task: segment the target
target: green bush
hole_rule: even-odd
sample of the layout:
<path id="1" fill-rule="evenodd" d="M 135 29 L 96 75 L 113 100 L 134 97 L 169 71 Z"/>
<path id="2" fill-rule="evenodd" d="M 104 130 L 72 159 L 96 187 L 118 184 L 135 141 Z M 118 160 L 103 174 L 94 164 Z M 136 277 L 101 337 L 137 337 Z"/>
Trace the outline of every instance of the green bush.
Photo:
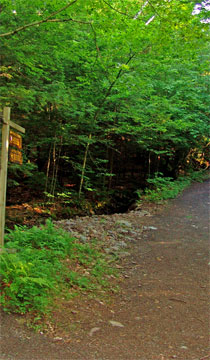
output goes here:
<path id="1" fill-rule="evenodd" d="M 1 255 L 1 263 L 0 267 L 1 277 L 1 295 L 0 299 L 5 311 L 14 311 L 24 313 L 28 310 L 34 310 L 44 312 L 49 302 L 48 301 L 49 290 L 53 288 L 54 280 L 52 276 L 48 277 L 49 273 L 43 272 L 42 274 L 40 270 L 46 270 L 46 266 L 33 262 L 28 262 L 22 258 L 19 254 L 9 254 L 5 253 Z M 38 268 L 35 266 L 38 264 Z"/>
<path id="2" fill-rule="evenodd" d="M 177 180 L 173 180 L 173 178 L 169 177 L 163 177 L 163 173 L 156 173 L 154 178 L 146 180 L 151 187 L 146 189 L 143 198 L 146 200 L 156 202 L 161 202 L 161 201 L 174 198 L 194 181 L 202 181 L 208 177 L 208 174 L 204 171 L 199 171 L 195 172 L 191 171 L 187 176 L 180 176 Z"/>
<path id="3" fill-rule="evenodd" d="M 0 254 L 0 301 L 4 311 L 21 313 L 32 312 L 35 314 L 45 314 L 50 311 L 55 296 L 59 294 L 63 294 L 72 290 L 90 290 L 99 288 L 105 284 L 104 280 L 111 270 L 104 259 L 104 255 L 88 244 L 80 244 L 66 232 L 61 229 L 57 229 L 49 219 L 45 226 L 38 228 L 36 226 L 30 229 L 24 227 L 15 227 L 15 231 L 10 231 L 6 238 L 5 251 Z"/>

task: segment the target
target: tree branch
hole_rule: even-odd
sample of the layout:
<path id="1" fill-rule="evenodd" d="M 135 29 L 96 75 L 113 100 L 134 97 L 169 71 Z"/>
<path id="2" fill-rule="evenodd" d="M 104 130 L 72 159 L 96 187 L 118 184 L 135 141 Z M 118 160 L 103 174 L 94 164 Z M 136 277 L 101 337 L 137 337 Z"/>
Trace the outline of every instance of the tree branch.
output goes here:
<path id="1" fill-rule="evenodd" d="M 93 33 L 95 45 L 97 52 L 97 58 L 98 56 L 101 57 L 100 50 L 97 43 L 97 38 L 95 30 L 92 23 L 89 23 L 92 31 Z"/>
<path id="2" fill-rule="evenodd" d="M 113 87 L 116 83 L 117 81 L 120 77 L 123 71 L 124 70 L 120 69 L 117 74 L 115 78 L 112 82 L 107 90 L 101 103 L 99 107 L 94 116 L 94 120 L 96 120 L 97 119 L 106 100 L 110 94 Z M 136 55 L 136 53 L 135 53 L 131 55 L 130 55 L 126 63 L 124 64 L 128 65 L 128 64 Z"/>
<path id="3" fill-rule="evenodd" d="M 106 93 L 104 97 L 104 101 L 103 104 L 107 98 L 110 94 L 113 87 L 121 75 L 121 74 L 123 71 L 122 67 L 118 72 L 118 75 L 117 73 L 116 77 L 110 85 L 110 86 Z M 136 56 L 136 53 L 135 53 L 131 55 L 130 55 L 126 63 L 124 64 L 128 65 L 131 60 Z"/>
<path id="4" fill-rule="evenodd" d="M 132 19 L 133 18 L 126 13 L 122 12 L 119 10 L 115 8 L 105 0 L 102 1 L 113 10 L 118 13 L 122 15 L 126 16 Z"/>
<path id="5" fill-rule="evenodd" d="M 148 2 L 151 7 L 155 12 L 155 15 L 159 16 L 161 18 L 160 14 L 159 13 L 155 7 L 151 2 L 152 1 L 148 0 Z"/>
<path id="6" fill-rule="evenodd" d="M 46 21 L 47 23 L 52 22 L 68 22 L 70 21 L 82 24 L 91 25 L 91 24 L 90 22 L 86 22 L 81 20 L 76 20 L 72 18 L 68 18 L 70 19 L 50 19 Z"/>
<path id="7" fill-rule="evenodd" d="M 155 15 L 158 15 L 160 18 L 160 16 L 155 7 L 151 2 L 150 0 L 146 0 L 144 4 L 142 6 L 138 13 L 135 15 L 133 19 L 135 20 L 139 18 L 138 17 L 143 13 L 145 7 L 149 4 L 151 8 L 155 11 Z"/>
<path id="8" fill-rule="evenodd" d="M 56 22 L 56 19 L 52 20 L 50 18 L 65 10 L 75 3 L 77 2 L 77 0 L 73 0 L 73 1 L 69 3 L 65 6 L 49 15 L 47 18 L 39 21 L 36 21 L 32 23 L 24 25 L 12 31 L 2 34 L 0 34 L 0 37 L 3 37 L 15 35 L 15 34 L 28 28 L 31 27 L 42 24 L 42 23 L 51 22 Z M 64 20 L 57 20 L 58 23 L 58 21 L 60 22 Z M 68 21 L 76 21 L 72 19 Z"/>
<path id="9" fill-rule="evenodd" d="M 148 0 L 146 0 L 144 4 L 143 4 L 141 8 L 138 12 L 134 17 L 133 19 L 135 20 L 142 14 L 143 10 L 147 5 L 149 3 Z"/>

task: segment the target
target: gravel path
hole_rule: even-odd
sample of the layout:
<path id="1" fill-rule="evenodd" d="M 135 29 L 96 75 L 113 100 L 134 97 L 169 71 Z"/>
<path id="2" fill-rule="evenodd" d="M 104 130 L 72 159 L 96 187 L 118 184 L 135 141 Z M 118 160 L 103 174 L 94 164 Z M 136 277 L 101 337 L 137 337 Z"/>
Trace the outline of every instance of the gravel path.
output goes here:
<path id="1" fill-rule="evenodd" d="M 62 306 L 52 337 L 41 334 L 35 334 L 26 328 L 18 316 L 2 314 L 1 323 L 1 359 L 14 360 L 61 360 L 168 360 L 172 359 L 183 360 L 210 360 L 210 355 L 208 347 L 209 315 L 208 299 L 209 275 L 209 180 L 201 184 L 194 184 L 175 200 L 169 202 L 166 206 L 155 213 L 148 208 L 143 211 L 135 211 L 130 213 L 79 219 L 66 221 L 60 224 L 72 232 L 83 242 L 89 241 L 92 237 L 96 237 L 104 241 L 104 250 L 109 253 L 117 252 L 121 255 L 122 276 L 120 292 L 113 295 L 109 303 L 99 300 L 86 298 L 69 303 L 64 310 Z"/>

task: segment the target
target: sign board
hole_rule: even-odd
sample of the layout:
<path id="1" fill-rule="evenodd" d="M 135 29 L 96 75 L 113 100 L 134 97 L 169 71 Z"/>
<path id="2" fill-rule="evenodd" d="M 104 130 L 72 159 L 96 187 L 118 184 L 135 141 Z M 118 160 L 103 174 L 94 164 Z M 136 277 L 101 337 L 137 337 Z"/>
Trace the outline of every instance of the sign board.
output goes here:
<path id="1" fill-rule="evenodd" d="M 22 139 L 21 135 L 20 135 L 17 133 L 13 131 L 10 131 L 9 136 L 9 145 L 16 148 L 20 150 L 21 148 L 22 150 Z"/>
<path id="2" fill-rule="evenodd" d="M 23 159 L 22 154 L 20 150 L 22 149 L 22 136 L 17 133 L 11 130 L 10 129 L 9 136 L 9 146 L 10 144 L 11 148 L 9 148 L 9 160 L 10 162 L 22 165 L 23 161 Z"/>
<path id="3" fill-rule="evenodd" d="M 22 165 L 23 161 L 22 152 L 16 149 L 12 148 L 10 149 L 9 150 L 9 160 L 10 162 Z"/>

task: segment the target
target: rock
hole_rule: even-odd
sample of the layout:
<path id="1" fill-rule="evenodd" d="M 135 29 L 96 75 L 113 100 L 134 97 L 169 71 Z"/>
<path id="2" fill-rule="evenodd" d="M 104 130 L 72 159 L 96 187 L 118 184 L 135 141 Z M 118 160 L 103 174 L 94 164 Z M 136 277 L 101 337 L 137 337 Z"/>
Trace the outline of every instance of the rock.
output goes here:
<path id="1" fill-rule="evenodd" d="M 119 322 L 110 320 L 109 322 L 112 326 L 119 327 L 124 327 L 124 325 Z"/>
<path id="2" fill-rule="evenodd" d="M 130 254 L 129 252 L 120 252 L 122 253 L 118 254 L 119 258 L 123 258 L 131 255 Z"/>
<path id="3" fill-rule="evenodd" d="M 141 210 L 139 214 L 141 216 L 150 216 L 148 217 L 152 216 L 149 212 L 145 210 Z"/>
<path id="4" fill-rule="evenodd" d="M 128 227 L 132 227 L 132 223 L 125 220 L 119 220 L 121 221 L 117 221 L 117 225 L 122 226 Z"/>
<path id="5" fill-rule="evenodd" d="M 153 226 L 143 226 L 143 230 L 157 230 L 157 228 Z"/>
<path id="6" fill-rule="evenodd" d="M 87 241 L 87 237 L 83 235 L 80 235 L 80 240 L 81 242 L 86 243 Z"/>
<path id="7" fill-rule="evenodd" d="M 62 341 L 64 339 L 61 337 L 56 337 L 52 340 L 57 341 Z"/>
<path id="8" fill-rule="evenodd" d="M 104 250 L 106 254 L 108 254 L 112 253 L 112 249 L 108 248 L 105 248 Z"/>
<path id="9" fill-rule="evenodd" d="M 91 229 L 91 231 L 92 235 L 96 235 L 97 233 L 98 232 L 94 229 Z"/>
<path id="10" fill-rule="evenodd" d="M 127 246 L 127 245 L 124 241 L 120 241 L 117 243 L 118 247 L 122 248 L 126 248 Z"/>
<path id="11" fill-rule="evenodd" d="M 117 245 L 112 246 L 110 249 L 112 252 L 118 252 L 120 249 L 121 248 Z"/>
<path id="12" fill-rule="evenodd" d="M 95 327 L 91 329 L 89 333 L 89 336 L 93 336 L 94 333 L 100 330 L 100 328 L 99 327 Z"/>
<path id="13" fill-rule="evenodd" d="M 128 230 L 126 229 L 120 229 L 119 231 L 122 233 L 128 234 Z"/>

